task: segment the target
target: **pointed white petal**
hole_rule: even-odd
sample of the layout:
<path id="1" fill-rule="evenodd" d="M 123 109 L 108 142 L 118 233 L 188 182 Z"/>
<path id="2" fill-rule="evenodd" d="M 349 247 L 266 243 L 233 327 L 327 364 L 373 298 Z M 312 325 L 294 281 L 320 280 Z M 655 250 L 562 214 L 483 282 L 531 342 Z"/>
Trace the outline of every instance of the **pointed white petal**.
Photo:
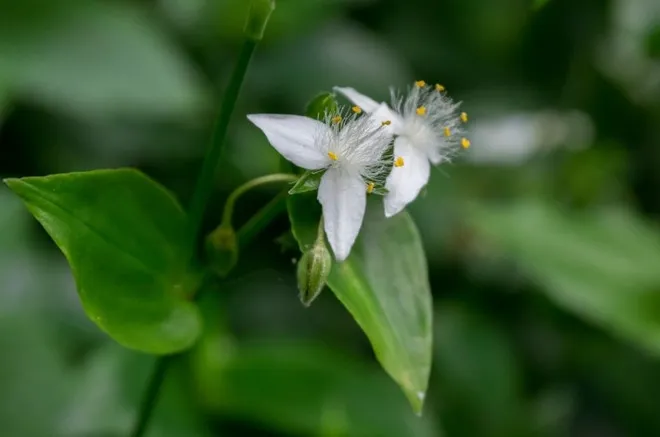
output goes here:
<path id="1" fill-rule="evenodd" d="M 416 198 L 422 188 L 427 184 L 430 173 L 430 164 L 426 154 L 412 146 L 408 140 L 404 137 L 399 137 L 395 140 L 394 147 L 394 156 L 403 158 L 403 166 L 398 167 L 394 166 L 386 181 L 386 187 L 389 191 L 384 198 L 385 213 L 386 217 L 390 217 L 396 214 L 402 210 L 411 202 Z"/>
<path id="2" fill-rule="evenodd" d="M 376 111 L 380 105 L 379 103 L 367 96 L 360 93 L 353 88 L 349 87 L 334 87 L 333 89 L 338 92 L 342 94 L 349 100 L 361 108 L 364 112 L 369 113 Z"/>
<path id="3" fill-rule="evenodd" d="M 273 147 L 288 160 L 300 167 L 311 170 L 325 168 L 331 161 L 327 155 L 320 146 L 319 142 L 328 137 L 330 129 L 324 124 L 311 118 L 294 115 L 264 114 L 251 114 L 247 116 L 249 120 L 262 130 Z"/>
<path id="4" fill-rule="evenodd" d="M 325 231 L 337 261 L 342 261 L 347 258 L 360 230 L 365 213 L 366 203 L 366 185 L 360 176 L 348 172 L 339 168 L 330 168 L 322 177 L 318 192 L 318 199 L 322 206 L 325 225 Z"/>

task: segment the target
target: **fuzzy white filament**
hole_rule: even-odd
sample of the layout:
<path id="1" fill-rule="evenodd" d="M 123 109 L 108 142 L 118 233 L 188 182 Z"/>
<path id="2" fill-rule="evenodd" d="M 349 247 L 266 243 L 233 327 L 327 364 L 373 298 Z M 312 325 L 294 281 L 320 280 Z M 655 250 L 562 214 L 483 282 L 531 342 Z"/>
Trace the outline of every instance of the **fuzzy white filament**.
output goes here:
<path id="1" fill-rule="evenodd" d="M 464 132 L 463 124 L 467 122 L 467 114 L 457 112 L 461 103 L 456 103 L 446 95 L 443 85 L 428 86 L 424 81 L 417 81 L 405 95 L 392 91 L 392 99 L 391 110 L 386 104 L 377 102 L 351 88 L 334 87 L 338 91 L 366 112 L 371 113 L 373 118 L 380 119 L 396 137 L 394 144 L 394 165 L 386 181 L 387 194 L 384 199 L 385 215 L 389 217 L 399 212 L 415 199 L 423 187 L 427 184 L 430 174 L 430 165 L 450 161 L 460 147 L 469 148 L 470 142 L 463 136 Z"/>
<path id="2" fill-rule="evenodd" d="M 327 115 L 324 123 L 307 117 L 291 115 L 259 114 L 248 115 L 248 119 L 264 132 L 272 146 L 286 158 L 297 166 L 310 170 L 325 170 L 320 183 L 317 197 L 322 206 L 323 211 L 325 232 L 337 260 L 342 261 L 348 256 L 361 227 L 366 207 L 366 196 L 373 188 L 379 176 L 388 165 L 383 156 L 391 141 L 391 133 L 369 115 L 359 115 L 359 111 L 353 110 L 352 114 L 345 113 Z"/>

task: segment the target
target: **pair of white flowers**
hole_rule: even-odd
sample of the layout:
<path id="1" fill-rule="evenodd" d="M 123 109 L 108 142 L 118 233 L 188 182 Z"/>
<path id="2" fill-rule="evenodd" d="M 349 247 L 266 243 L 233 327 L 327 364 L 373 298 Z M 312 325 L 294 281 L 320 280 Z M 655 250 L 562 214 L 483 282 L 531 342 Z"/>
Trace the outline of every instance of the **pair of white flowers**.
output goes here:
<path id="1" fill-rule="evenodd" d="M 262 130 L 274 148 L 287 159 L 297 166 L 309 170 L 325 170 L 318 189 L 318 199 L 322 206 L 326 234 L 337 261 L 343 261 L 348 256 L 360 230 L 366 209 L 366 197 L 390 170 L 385 180 L 384 210 L 387 217 L 395 215 L 416 198 L 429 179 L 431 164 L 437 165 L 450 159 L 459 147 L 468 148 L 470 143 L 463 135 L 462 123 L 467 122 L 467 114 L 457 112 L 459 104 L 453 102 L 445 93 L 441 85 L 429 86 L 423 81 L 417 81 L 405 97 L 392 92 L 392 106 L 377 102 L 351 88 L 335 87 L 335 91 L 343 95 L 354 104 L 349 115 L 329 114 L 324 122 L 307 117 L 292 115 L 258 114 L 248 115 L 248 119 Z M 387 159 L 386 153 L 394 138 L 393 158 Z"/>

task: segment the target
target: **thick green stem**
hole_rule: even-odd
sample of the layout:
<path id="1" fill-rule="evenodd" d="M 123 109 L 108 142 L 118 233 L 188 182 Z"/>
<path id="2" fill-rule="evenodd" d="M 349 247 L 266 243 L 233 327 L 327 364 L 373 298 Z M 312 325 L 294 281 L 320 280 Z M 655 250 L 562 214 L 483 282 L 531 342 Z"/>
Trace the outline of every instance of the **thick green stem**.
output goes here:
<path id="1" fill-rule="evenodd" d="M 141 401 L 138 417 L 130 434 L 130 437 L 141 437 L 146 433 L 147 426 L 155 408 L 167 371 L 170 362 L 173 356 L 165 356 L 157 357 L 155 365 L 146 390 Z"/>
<path id="2" fill-rule="evenodd" d="M 250 61 L 257 45 L 263 36 L 268 21 L 275 6 L 275 0 L 253 0 L 251 6 L 244 31 L 245 39 L 220 106 L 219 114 L 204 159 L 195 187 L 188 212 L 189 221 L 190 257 L 194 257 L 206 207 L 212 192 L 215 173 L 221 154 L 229 123 Z M 153 372 L 143 396 L 135 425 L 131 431 L 130 437 L 144 437 L 158 399 L 172 356 L 162 356 L 157 359 Z"/>
<path id="3" fill-rule="evenodd" d="M 226 201 L 223 213 L 223 218 L 220 226 L 227 226 L 231 227 L 231 222 L 236 201 L 245 193 L 250 190 L 259 186 L 272 183 L 283 182 L 292 182 L 298 179 L 298 176 L 291 174 L 272 174 L 253 179 L 236 188 L 229 196 Z"/>
<path id="4" fill-rule="evenodd" d="M 237 235 L 240 247 L 247 246 L 260 231 L 274 219 L 278 215 L 285 210 L 286 205 L 285 201 L 288 194 L 287 190 L 284 190 L 263 207 L 237 231 Z"/>
<path id="5" fill-rule="evenodd" d="M 193 194 L 189 210 L 189 234 L 191 238 L 191 253 L 194 253 L 197 244 L 205 210 L 213 189 L 215 172 L 222 152 L 224 141 L 231 116 L 245 75 L 251 58 L 258 41 L 247 37 L 239 55 L 238 61 L 233 71 L 226 91 L 220 106 L 220 112 L 212 136 L 210 144 L 206 152 L 203 163 Z"/>

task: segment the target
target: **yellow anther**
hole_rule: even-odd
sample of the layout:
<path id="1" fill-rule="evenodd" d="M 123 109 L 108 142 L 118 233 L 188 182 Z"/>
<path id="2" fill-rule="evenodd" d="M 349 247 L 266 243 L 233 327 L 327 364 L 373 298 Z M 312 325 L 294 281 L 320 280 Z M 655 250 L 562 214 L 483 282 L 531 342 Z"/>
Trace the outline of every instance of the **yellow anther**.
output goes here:
<path id="1" fill-rule="evenodd" d="M 328 156 L 331 160 L 336 161 L 338 160 L 338 157 L 336 153 L 332 152 L 328 152 Z"/>
<path id="2" fill-rule="evenodd" d="M 391 125 L 391 120 L 384 120 L 386 121 L 382 121 L 381 125 L 383 126 L 387 126 Z"/>
<path id="3" fill-rule="evenodd" d="M 415 84 L 418 88 L 422 88 L 425 87 L 426 83 L 424 80 L 418 80 L 420 81 L 416 81 Z"/>
<path id="4" fill-rule="evenodd" d="M 366 189 L 367 193 L 371 194 L 373 191 L 375 187 L 375 183 L 373 182 L 369 182 Z"/>
<path id="5" fill-rule="evenodd" d="M 398 158 L 397 156 L 394 162 L 394 166 L 396 167 L 400 167 L 404 166 L 404 161 L 403 157 L 399 156 Z"/>
<path id="6" fill-rule="evenodd" d="M 341 122 L 342 121 L 342 117 L 339 115 L 338 115 L 334 117 L 330 120 L 335 124 L 337 124 Z"/>
<path id="7" fill-rule="evenodd" d="M 445 87 L 444 86 L 440 84 L 436 84 L 435 87 L 436 91 L 441 92 L 445 91 Z"/>
<path id="8" fill-rule="evenodd" d="M 462 138 L 461 141 L 461 145 L 464 149 L 468 149 L 470 147 L 471 143 L 467 138 Z"/>
<path id="9" fill-rule="evenodd" d="M 468 121 L 468 114 L 466 112 L 462 112 L 460 115 L 460 118 L 463 123 L 467 123 Z"/>
<path id="10" fill-rule="evenodd" d="M 357 105 L 352 107 L 352 111 L 356 114 L 360 114 L 362 111 L 362 109 L 358 106 Z"/>
<path id="11" fill-rule="evenodd" d="M 416 111 L 417 115 L 422 116 L 424 116 L 426 114 L 426 110 L 427 111 L 425 106 L 421 106 L 416 109 Z"/>
<path id="12" fill-rule="evenodd" d="M 448 137 L 451 135 L 451 131 L 449 127 L 445 127 L 444 130 L 444 134 L 447 138 Z"/>

